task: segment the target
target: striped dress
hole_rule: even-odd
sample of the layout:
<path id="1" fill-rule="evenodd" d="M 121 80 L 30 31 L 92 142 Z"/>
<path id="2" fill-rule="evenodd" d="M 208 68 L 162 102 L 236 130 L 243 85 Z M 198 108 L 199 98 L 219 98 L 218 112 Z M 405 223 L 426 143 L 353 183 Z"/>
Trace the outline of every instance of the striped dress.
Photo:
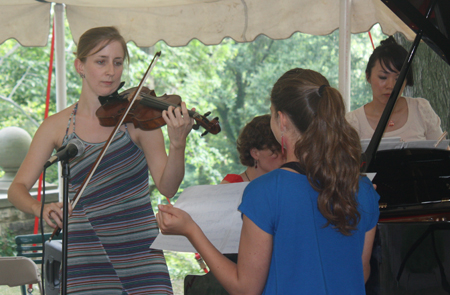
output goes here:
<path id="1" fill-rule="evenodd" d="M 162 251 L 149 248 L 158 233 L 157 223 L 150 202 L 148 179 L 148 167 L 143 152 L 133 143 L 128 132 L 119 130 L 69 218 L 68 242 L 67 293 L 75 294 L 173 294 L 167 267 Z M 75 130 L 75 118 L 77 106 L 73 113 L 73 132 L 68 134 L 70 119 L 63 145 L 73 138 L 80 139 L 85 145 L 85 154 L 70 160 L 70 181 L 69 188 L 70 198 L 74 197 L 103 147 L 104 143 L 89 143 L 77 137 Z"/>

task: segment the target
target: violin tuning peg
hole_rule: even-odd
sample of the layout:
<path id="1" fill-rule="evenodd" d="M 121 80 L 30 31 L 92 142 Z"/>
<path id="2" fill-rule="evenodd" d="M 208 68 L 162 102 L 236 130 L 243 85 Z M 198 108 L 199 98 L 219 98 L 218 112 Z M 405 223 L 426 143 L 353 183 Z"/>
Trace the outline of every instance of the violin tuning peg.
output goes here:
<path id="1" fill-rule="evenodd" d="M 195 130 L 198 130 L 199 129 L 199 125 L 198 124 L 194 124 L 192 128 Z"/>
<path id="2" fill-rule="evenodd" d="M 206 131 L 200 135 L 202 136 L 202 137 L 209 133 L 210 132 Z"/>
<path id="3" fill-rule="evenodd" d="M 215 117 L 213 120 L 219 121 L 219 117 Z"/>
<path id="4" fill-rule="evenodd" d="M 208 117 L 211 113 L 210 111 L 206 113 L 205 112 L 204 117 Z"/>

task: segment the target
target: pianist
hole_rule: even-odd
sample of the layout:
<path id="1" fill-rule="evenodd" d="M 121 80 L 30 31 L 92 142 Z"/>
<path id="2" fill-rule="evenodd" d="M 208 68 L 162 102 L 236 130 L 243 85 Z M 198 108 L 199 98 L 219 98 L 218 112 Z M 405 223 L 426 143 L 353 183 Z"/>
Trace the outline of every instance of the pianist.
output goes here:
<path id="1" fill-rule="evenodd" d="M 381 45 L 376 48 L 369 59 L 366 69 L 366 79 L 371 86 L 373 98 L 371 102 L 353 111 L 346 114 L 347 120 L 357 131 L 361 139 L 371 139 L 396 82 L 403 64 L 408 53 L 403 47 L 396 43 L 395 39 L 392 36 L 381 42 Z M 400 96 L 406 86 L 413 86 L 413 68 L 411 66 L 400 92 L 400 95 L 392 112 L 384 133 L 383 137 L 399 137 L 404 141 L 433 140 L 437 140 L 443 133 L 440 125 L 441 121 L 427 100 L 423 98 L 412 98 Z"/>

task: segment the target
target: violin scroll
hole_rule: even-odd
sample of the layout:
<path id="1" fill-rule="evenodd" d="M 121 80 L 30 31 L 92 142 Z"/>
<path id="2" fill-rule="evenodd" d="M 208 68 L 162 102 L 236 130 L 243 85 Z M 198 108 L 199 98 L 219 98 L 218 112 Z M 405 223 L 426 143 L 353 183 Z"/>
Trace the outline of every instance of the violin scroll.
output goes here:
<path id="1" fill-rule="evenodd" d="M 204 136 L 209 133 L 214 134 L 218 134 L 221 130 L 218 117 L 216 117 L 212 120 L 211 121 L 206 118 L 208 116 L 212 113 L 211 112 L 207 112 L 202 116 L 199 114 L 195 112 L 191 111 L 189 111 L 190 116 L 196 121 L 196 125 L 195 123 L 193 127 L 194 131 L 199 129 L 199 125 L 203 127 L 205 129 L 205 133 L 204 131 L 201 136 Z M 191 112 L 193 113 L 191 116 Z"/>

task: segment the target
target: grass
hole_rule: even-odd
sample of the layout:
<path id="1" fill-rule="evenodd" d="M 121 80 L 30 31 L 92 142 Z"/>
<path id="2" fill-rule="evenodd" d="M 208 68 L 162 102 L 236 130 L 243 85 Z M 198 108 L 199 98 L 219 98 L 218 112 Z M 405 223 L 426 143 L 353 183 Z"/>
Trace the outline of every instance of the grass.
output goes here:
<path id="1" fill-rule="evenodd" d="M 16 287 L 0 286 L 0 294 L 5 295 L 21 295 L 20 287 Z M 34 294 L 39 294 L 39 290 L 37 289 L 35 293 L 34 291 Z"/>
<path id="2" fill-rule="evenodd" d="M 20 288 L 21 287 L 16 287 L 0 286 L 0 294 L 3 295 L 20 295 L 22 294 Z M 184 293 L 183 289 L 184 289 L 183 283 L 184 284 L 183 280 L 172 280 L 174 295 L 183 295 Z M 33 285 L 34 289 L 33 294 L 39 294 L 39 289 L 37 285 Z"/>

